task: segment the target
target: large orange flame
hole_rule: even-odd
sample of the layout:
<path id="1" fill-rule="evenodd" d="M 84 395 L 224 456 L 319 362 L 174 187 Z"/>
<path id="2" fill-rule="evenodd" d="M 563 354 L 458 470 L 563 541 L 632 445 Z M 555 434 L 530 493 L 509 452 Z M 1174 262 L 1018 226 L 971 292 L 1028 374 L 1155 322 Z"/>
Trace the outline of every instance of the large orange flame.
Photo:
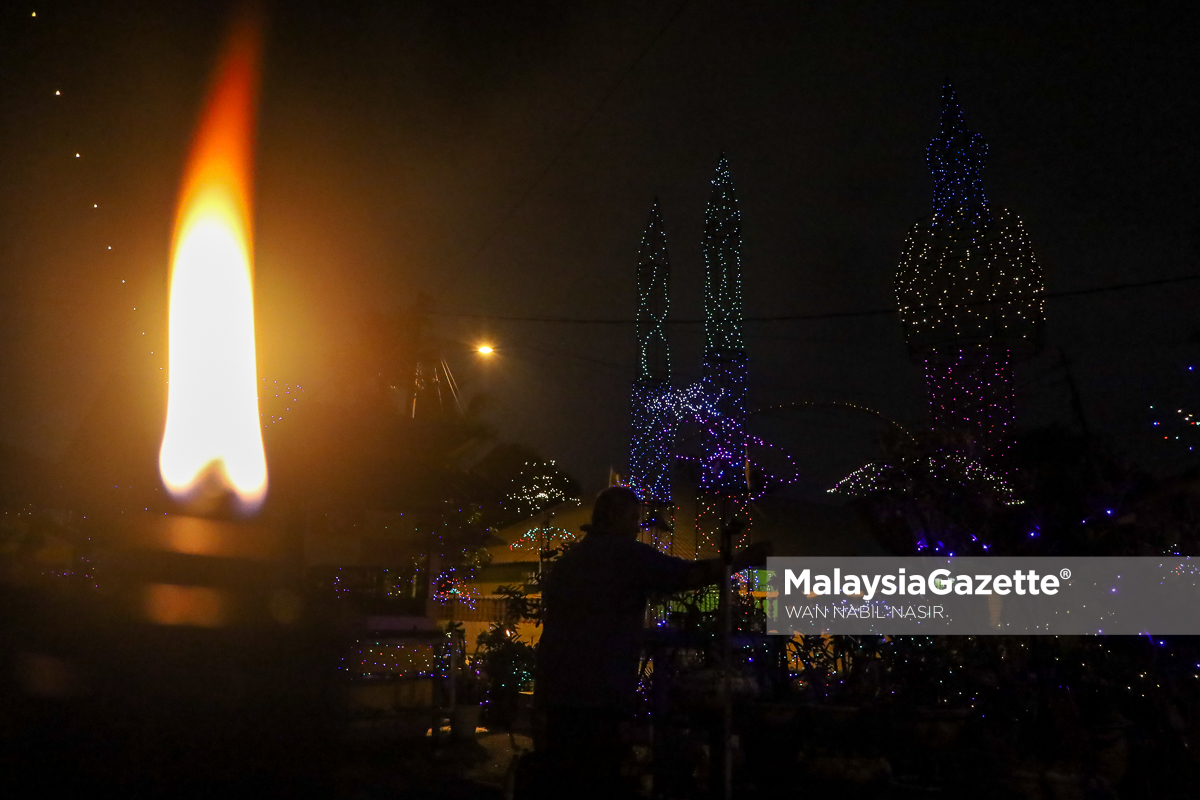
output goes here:
<path id="1" fill-rule="evenodd" d="M 267 470 L 258 409 L 254 321 L 252 224 L 252 154 L 261 44 L 258 25 L 248 19 L 236 25 L 224 53 L 194 140 L 181 191 L 173 238 L 169 312 L 169 379 L 166 424 L 159 457 L 160 475 L 170 493 L 180 501 L 195 501 L 199 494 L 231 491 L 244 512 L 256 510 L 266 496 Z"/>

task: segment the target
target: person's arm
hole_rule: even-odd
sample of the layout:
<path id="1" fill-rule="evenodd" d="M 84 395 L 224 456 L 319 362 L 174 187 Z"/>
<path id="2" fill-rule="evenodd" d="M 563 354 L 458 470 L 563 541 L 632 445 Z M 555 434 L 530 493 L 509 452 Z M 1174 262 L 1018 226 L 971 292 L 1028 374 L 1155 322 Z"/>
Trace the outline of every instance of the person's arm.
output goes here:
<path id="1" fill-rule="evenodd" d="M 723 561 L 720 557 L 691 563 L 683 579 L 683 584 L 679 589 L 695 589 L 720 582 L 722 577 Z M 773 550 L 771 542 L 759 542 L 734 553 L 731 568 L 733 574 L 749 568 L 765 566 L 766 559 Z"/>

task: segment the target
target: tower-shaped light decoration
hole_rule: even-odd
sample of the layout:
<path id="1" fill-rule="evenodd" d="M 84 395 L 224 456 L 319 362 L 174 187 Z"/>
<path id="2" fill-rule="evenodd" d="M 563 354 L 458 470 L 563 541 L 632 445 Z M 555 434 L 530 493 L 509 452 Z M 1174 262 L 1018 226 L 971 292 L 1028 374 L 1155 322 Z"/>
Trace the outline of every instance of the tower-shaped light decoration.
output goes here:
<path id="1" fill-rule="evenodd" d="M 705 317 L 705 343 L 702 380 L 719 414 L 712 422 L 702 484 L 704 489 L 728 496 L 740 497 L 746 495 L 746 441 L 744 426 L 748 368 L 743 332 L 742 274 L 741 255 L 741 217 L 727 158 L 722 153 L 712 183 L 712 189 L 706 212 L 703 240 L 705 271 L 704 307 Z"/>
<path id="2" fill-rule="evenodd" d="M 669 306 L 669 282 L 670 270 L 665 232 L 657 201 L 655 201 L 641 241 L 637 271 L 638 304 L 636 322 L 640 359 L 638 376 L 633 383 L 631 400 L 632 426 L 630 461 L 630 484 L 645 502 L 652 505 L 668 505 L 671 501 L 671 471 L 674 453 L 674 433 L 677 421 L 670 402 L 670 360 L 666 324 Z"/>
<path id="3" fill-rule="evenodd" d="M 944 91 L 940 132 L 930 143 L 926 158 L 934 180 L 933 216 L 915 223 L 906 239 L 895 281 L 900 316 L 911 357 L 925 368 L 933 429 L 970 441 L 977 457 L 987 460 L 1002 459 L 1010 446 L 1010 427 L 1014 419 L 1012 361 L 1030 357 L 1041 347 L 1044 313 L 1043 277 L 1024 227 L 1014 213 L 990 210 L 981 180 L 988 150 L 982 136 L 967 129 L 952 86 L 947 82 Z"/>
<path id="4" fill-rule="evenodd" d="M 179 200 L 173 238 L 169 308 L 168 406 L 159 462 L 161 477 L 172 497 L 196 509 L 213 509 L 231 500 L 234 509 L 247 514 L 261 506 L 267 491 L 267 473 L 257 396 L 253 279 L 252 215 L 252 156 L 260 46 L 258 27 L 248 20 L 234 30 L 220 63 L 192 145 Z"/>

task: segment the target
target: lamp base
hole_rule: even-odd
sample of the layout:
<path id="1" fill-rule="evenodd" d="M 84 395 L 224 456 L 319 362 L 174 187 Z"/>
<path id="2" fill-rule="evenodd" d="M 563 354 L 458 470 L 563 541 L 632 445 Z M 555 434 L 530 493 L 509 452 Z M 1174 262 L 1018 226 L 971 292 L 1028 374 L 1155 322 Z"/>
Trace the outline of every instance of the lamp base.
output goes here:
<path id="1" fill-rule="evenodd" d="M 8 622 L 0 643 L 14 662 L 17 679 L 0 687 L 0 772 L 17 785 L 42 786 L 48 795 L 118 787 L 123 796 L 202 797 L 222 792 L 267 797 L 309 797 L 328 793 L 331 758 L 331 689 L 340 642 L 328 612 L 305 589 L 302 566 L 282 532 L 252 523 L 175 515 L 116 525 L 105 534 L 89 565 L 90 582 L 66 592 L 0 586 L 0 618 Z"/>

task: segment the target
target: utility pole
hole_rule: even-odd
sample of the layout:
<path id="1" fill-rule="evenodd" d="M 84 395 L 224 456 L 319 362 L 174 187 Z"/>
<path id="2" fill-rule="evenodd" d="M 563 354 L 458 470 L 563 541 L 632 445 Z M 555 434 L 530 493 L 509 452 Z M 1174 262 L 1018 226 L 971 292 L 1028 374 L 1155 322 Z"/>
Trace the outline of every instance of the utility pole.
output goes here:
<path id="1" fill-rule="evenodd" d="M 721 516 L 720 540 L 722 567 L 720 590 L 722 701 L 722 743 L 720 756 L 722 788 L 720 796 L 725 800 L 732 800 L 733 746 L 732 650 L 733 622 L 732 567 L 734 539 L 743 527 L 743 522 L 731 516 L 729 499 L 723 497 L 720 504 Z"/>

